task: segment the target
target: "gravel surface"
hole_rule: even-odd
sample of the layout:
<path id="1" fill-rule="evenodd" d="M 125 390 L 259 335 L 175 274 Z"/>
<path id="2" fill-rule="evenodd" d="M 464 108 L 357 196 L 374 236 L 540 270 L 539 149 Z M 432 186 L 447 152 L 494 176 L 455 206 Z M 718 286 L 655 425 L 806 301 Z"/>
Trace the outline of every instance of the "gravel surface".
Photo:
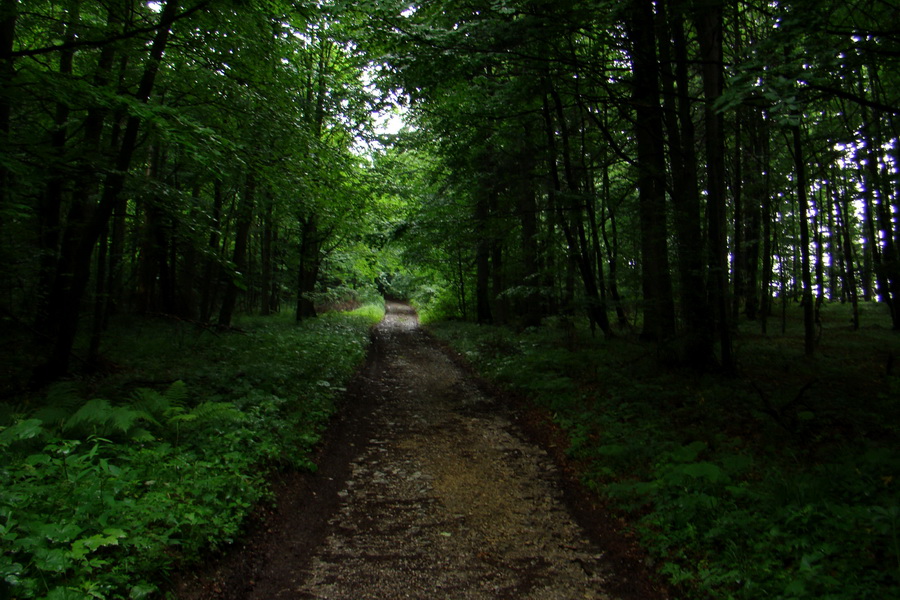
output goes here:
<path id="1" fill-rule="evenodd" d="M 259 515 L 246 543 L 195 573 L 175 577 L 174 595 L 183 600 L 218 599 L 330 599 L 334 600 L 419 599 L 579 599 L 660 600 L 666 597 L 644 567 L 634 545 L 596 505 L 586 502 L 570 474 L 559 468 L 559 451 L 551 456 L 520 427 L 523 420 L 511 406 L 480 390 L 475 378 L 417 326 L 415 314 L 406 305 L 389 303 L 387 316 L 373 334 L 373 345 L 367 364 L 348 389 L 343 407 L 320 451 L 318 474 L 289 474 L 278 484 L 278 506 Z"/>
<path id="2" fill-rule="evenodd" d="M 309 565 L 298 576 L 298 586 L 287 593 L 305 598 L 353 599 L 372 598 L 451 598 L 594 599 L 609 598 L 603 592 L 604 570 L 602 549 L 590 542 L 562 503 L 556 466 L 545 451 L 525 441 L 505 409 L 477 389 L 463 372 L 415 326 L 415 317 L 394 307 L 379 328 L 385 344 L 384 370 L 377 384 L 380 399 L 372 416 L 373 434 L 352 463 L 350 476 L 340 494 L 338 513 L 329 521 L 330 532 Z"/>

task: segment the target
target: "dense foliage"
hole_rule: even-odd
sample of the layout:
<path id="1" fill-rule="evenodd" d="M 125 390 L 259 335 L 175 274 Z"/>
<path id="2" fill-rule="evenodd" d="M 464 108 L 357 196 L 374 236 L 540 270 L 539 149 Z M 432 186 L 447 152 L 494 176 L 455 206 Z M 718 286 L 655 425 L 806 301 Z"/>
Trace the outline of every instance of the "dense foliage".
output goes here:
<path id="1" fill-rule="evenodd" d="M 364 152 L 379 101 L 377 91 L 365 82 L 366 61 L 342 32 L 342 24 L 322 7 L 292 2 L 195 1 L 141 2 L 22 2 L 4 0 L 0 33 L 0 216 L 0 286 L 4 328 L 31 332 L 32 383 L 37 386 L 100 361 L 99 345 L 110 317 L 130 312 L 170 315 L 228 326 L 236 312 L 294 310 L 297 320 L 314 316 L 318 306 L 375 297 L 379 258 L 366 237 L 380 226 L 379 186 Z M 90 342 L 73 363 L 72 350 L 80 332 L 90 331 Z"/>
<path id="2" fill-rule="evenodd" d="M 335 398 L 363 358 L 369 339 L 369 329 L 384 313 L 375 306 L 356 313 L 328 315 L 299 327 L 286 318 L 241 319 L 241 332 L 218 333 L 181 322 L 161 320 L 118 323 L 107 338 L 119 361 L 115 374 L 93 381 L 59 383 L 25 405 L 4 405 L 0 435 L 0 495 L 0 590 L 6 598 L 146 598 L 155 594 L 167 569 L 202 557 L 234 540 L 250 510 L 267 496 L 267 476 L 278 468 L 315 468 L 309 456 L 334 408 Z"/>

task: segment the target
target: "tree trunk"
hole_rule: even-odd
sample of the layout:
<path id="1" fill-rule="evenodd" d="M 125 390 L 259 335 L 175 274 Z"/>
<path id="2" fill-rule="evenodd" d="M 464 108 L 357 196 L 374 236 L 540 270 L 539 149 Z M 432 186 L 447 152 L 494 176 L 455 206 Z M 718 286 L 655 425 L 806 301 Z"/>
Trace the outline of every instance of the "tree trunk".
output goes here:
<path id="1" fill-rule="evenodd" d="M 240 196 L 237 209 L 237 217 L 232 261 L 234 269 L 227 281 L 218 319 L 218 324 L 222 326 L 230 326 L 237 300 L 238 292 L 247 287 L 248 246 L 250 229 L 252 224 L 256 192 L 256 182 L 255 177 L 251 172 L 247 177 L 243 192 Z"/>
<path id="2" fill-rule="evenodd" d="M 676 9 L 667 15 L 661 11 L 660 21 L 669 33 L 661 38 L 660 49 L 666 129 L 668 133 L 668 145 L 673 181 L 671 194 L 674 211 L 674 223 L 678 255 L 678 269 L 681 306 L 685 327 L 686 346 L 684 355 L 696 368 L 706 368 L 714 360 L 704 261 L 704 240 L 701 214 L 695 132 L 692 114 L 693 101 L 689 88 L 687 44 L 684 33 L 684 23 L 681 13 Z M 675 67 L 674 74 L 670 66 L 674 61 Z"/>
<path id="3" fill-rule="evenodd" d="M 482 189 L 476 191 L 475 210 L 475 221 L 476 243 L 475 254 L 476 276 L 476 321 L 480 324 L 487 324 L 492 322 L 492 317 L 490 295 L 490 241 L 488 232 L 489 198 L 490 191 Z"/>
<path id="4" fill-rule="evenodd" d="M 519 219 L 521 227 L 521 236 L 520 241 L 523 260 L 523 271 L 521 285 L 525 290 L 521 302 L 521 307 L 517 312 L 523 316 L 523 326 L 528 327 L 535 327 L 540 325 L 542 317 L 542 303 L 540 295 L 540 277 L 537 254 L 538 232 L 537 207 L 534 187 L 532 183 L 531 152 L 526 150 L 520 161 L 523 166 L 516 183 L 517 189 Z"/>
<path id="5" fill-rule="evenodd" d="M 222 182 L 218 179 L 214 181 L 213 202 L 211 213 L 211 229 L 207 246 L 208 254 L 205 264 L 201 293 L 200 308 L 200 321 L 205 322 L 210 320 L 213 310 L 220 269 L 219 262 L 216 257 L 219 251 L 221 229 L 222 212 L 224 200 L 224 194 Z"/>
<path id="6" fill-rule="evenodd" d="M 720 357 L 723 369 L 728 373 L 734 370 L 730 316 L 728 302 L 728 265 L 727 242 L 724 119 L 714 108 L 715 101 L 721 96 L 724 84 L 722 54 L 722 0 L 714 0 L 698 18 L 698 36 L 700 45 L 705 106 L 707 177 L 707 205 L 710 259 L 710 296 L 717 320 L 716 326 L 720 344 Z"/>
<path id="7" fill-rule="evenodd" d="M 262 222 L 261 256 L 260 303 L 260 315 L 269 316 L 274 311 L 270 291 L 273 285 L 274 259 L 273 252 L 274 230 L 273 207 L 274 201 L 270 197 L 267 202 Z"/>
<path id="8" fill-rule="evenodd" d="M 558 93 L 551 88 L 550 95 L 554 102 L 562 143 L 562 154 L 566 184 L 565 189 L 572 201 L 566 206 L 568 216 L 563 210 L 562 204 L 557 204 L 557 215 L 569 248 L 569 254 L 578 268 L 584 289 L 587 311 L 592 330 L 598 324 L 606 336 L 612 335 L 605 307 L 598 290 L 591 250 L 584 227 L 584 221 L 580 199 L 576 199 L 582 190 L 572 164 L 569 136 L 561 99 Z M 545 113 L 548 141 L 552 156 L 556 156 L 556 144 L 552 116 L 545 100 Z M 563 191 L 556 162 L 554 159 L 550 168 L 553 173 L 553 182 L 556 192 Z"/>
<path id="9" fill-rule="evenodd" d="M 853 248 L 848 216 L 849 202 L 845 199 L 842 206 L 840 195 L 836 193 L 833 200 L 839 234 L 842 245 L 843 268 L 841 273 L 843 280 L 843 288 L 851 303 L 852 311 L 852 326 L 854 330 L 859 330 L 859 314 L 857 285 L 854 274 L 854 267 Z"/>
<path id="10" fill-rule="evenodd" d="M 12 83 L 15 76 L 14 61 L 12 55 L 15 39 L 16 25 L 18 17 L 17 0 L 0 0 L 0 89 L 8 90 L 12 88 Z M 12 180 L 10 172 L 5 161 L 0 161 L 0 229 L 4 228 L 3 216 L 11 196 Z M 10 100 L 6 94 L 0 94 L 0 147 L 9 148 L 8 140 L 10 131 L 11 107 Z"/>
<path id="11" fill-rule="evenodd" d="M 733 286 L 731 316 L 732 321 L 737 322 L 740 314 L 741 303 L 745 301 L 747 282 L 747 258 L 745 244 L 746 237 L 745 226 L 745 215 L 743 191 L 743 177 L 742 170 L 744 153 L 741 135 L 742 110 L 737 110 L 735 114 L 734 128 L 733 170 L 731 185 L 733 213 L 732 217 L 733 229 L 733 237 L 730 245 L 732 257 L 732 276 Z"/>
<path id="12" fill-rule="evenodd" d="M 60 266 L 64 208 L 67 192 L 75 173 L 73 165 L 72 149 L 68 148 L 70 107 L 66 99 L 56 103 L 53 127 L 49 138 L 52 160 L 48 169 L 46 189 L 40 199 L 38 214 L 38 229 L 39 233 L 38 248 L 39 259 L 38 282 L 38 308 L 35 318 L 36 329 L 41 335 L 41 339 L 53 339 L 59 332 L 55 329 L 60 325 L 62 305 L 53 299 L 54 278 Z M 73 27 L 79 19 L 79 5 L 77 1 L 67 3 L 67 26 L 62 36 L 65 43 L 72 43 L 75 38 Z M 72 76 L 74 50 L 68 49 L 60 53 L 58 71 L 62 76 Z M 78 216 L 86 209 L 80 206 L 72 208 L 71 213 Z"/>
<path id="13" fill-rule="evenodd" d="M 632 0 L 629 13 L 628 34 L 630 39 L 633 70 L 633 99 L 636 113 L 635 134 L 637 150 L 642 278 L 644 324 L 641 338 L 658 342 L 671 338 L 675 332 L 675 318 L 668 252 L 665 194 L 665 164 L 662 115 L 658 77 L 659 67 L 656 56 L 656 38 L 654 30 L 653 3 L 649 0 Z"/>
<path id="14" fill-rule="evenodd" d="M 747 246 L 745 256 L 746 278 L 744 313 L 748 320 L 755 321 L 759 313 L 760 301 L 759 278 L 761 214 L 761 200 L 765 192 L 765 187 L 760 175 L 765 171 L 763 144 L 761 140 L 762 131 L 761 114 L 758 110 L 750 109 L 747 121 L 747 129 L 749 145 L 749 165 L 745 172 L 745 233 Z"/>
<path id="15" fill-rule="evenodd" d="M 317 315 L 314 301 L 311 295 L 315 290 L 321 261 L 321 242 L 318 227 L 318 220 L 315 214 L 301 219 L 301 231 L 300 262 L 298 274 L 298 280 L 297 303 L 295 317 L 298 322 L 308 318 L 315 318 Z"/>
<path id="16" fill-rule="evenodd" d="M 761 216 L 763 229 L 762 236 L 763 243 L 760 294 L 760 325 L 762 334 L 766 334 L 768 317 L 772 314 L 772 298 L 771 289 L 773 274 L 773 265 L 774 243 L 772 229 L 774 216 L 772 212 L 770 186 L 771 177 L 770 150 L 770 141 L 768 128 L 764 120 L 760 120 L 760 135 L 759 139 L 762 144 L 762 161 L 763 171 Z"/>
<path id="17" fill-rule="evenodd" d="M 806 168 L 803 152 L 800 126 L 795 124 L 792 129 L 795 176 L 797 184 L 797 196 L 799 208 L 800 230 L 800 241 L 802 292 L 802 300 L 804 319 L 804 343 L 806 356 L 813 356 L 815 349 L 815 320 L 812 287 L 812 281 L 809 246 L 810 244 Z"/>

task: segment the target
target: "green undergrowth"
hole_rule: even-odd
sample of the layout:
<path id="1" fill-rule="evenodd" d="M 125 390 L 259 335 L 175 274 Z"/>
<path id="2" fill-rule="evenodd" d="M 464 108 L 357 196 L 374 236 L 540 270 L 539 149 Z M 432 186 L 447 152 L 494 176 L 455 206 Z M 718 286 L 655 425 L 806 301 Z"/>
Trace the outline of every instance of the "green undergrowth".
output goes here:
<path id="1" fill-rule="evenodd" d="M 503 328 L 459 323 L 435 323 L 429 329 L 453 345 L 486 376 L 527 397 L 548 410 L 569 436 L 569 456 L 581 465 L 584 483 L 624 513 L 661 572 L 684 598 L 818 600 L 852 600 L 900 598 L 900 381 L 890 362 L 900 351 L 897 337 L 875 306 L 860 332 L 849 331 L 839 308 L 829 307 L 824 314 L 820 348 L 815 359 L 803 359 L 803 338 L 795 335 L 799 310 L 793 306 L 788 334 L 758 335 L 758 324 L 750 324 L 738 337 L 739 377 L 729 378 L 658 367 L 658 351 L 623 334 L 612 340 L 592 338 L 587 330 L 552 325 L 517 333 Z"/>
<path id="2" fill-rule="evenodd" d="M 158 586 L 169 569 L 194 561 L 233 541 L 253 507 L 268 498 L 267 476 L 275 470 L 288 468 L 315 469 L 309 455 L 334 409 L 334 400 L 365 355 L 371 326 L 384 315 L 380 307 L 365 307 L 351 313 L 329 314 L 297 325 L 287 316 L 239 319 L 234 330 L 220 331 L 174 320 L 146 319 L 119 322 L 108 335 L 102 353 L 111 361 L 106 376 L 56 384 L 40 396 L 5 405 L 0 425 L 0 598 L 84 599 L 89 598 L 150 598 L 158 595 Z"/>

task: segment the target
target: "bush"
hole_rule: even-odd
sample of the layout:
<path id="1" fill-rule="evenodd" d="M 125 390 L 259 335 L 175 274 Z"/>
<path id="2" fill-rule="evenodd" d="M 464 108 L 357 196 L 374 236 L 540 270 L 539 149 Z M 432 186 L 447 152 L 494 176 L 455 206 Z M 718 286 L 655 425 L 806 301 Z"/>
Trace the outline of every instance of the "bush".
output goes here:
<path id="1" fill-rule="evenodd" d="M 384 312 L 371 306 L 351 314 L 332 314 L 296 325 L 287 317 L 243 319 L 239 324 L 244 333 L 230 332 L 213 336 L 205 330 L 184 331 L 183 324 L 132 322 L 112 333 L 108 343 L 115 346 L 123 366 L 117 375 L 95 385 L 109 400 L 88 396 L 88 385 L 60 384 L 49 390 L 42 406 L 10 415 L 0 431 L 0 505 L 0 597 L 31 598 L 145 598 L 154 593 L 161 574 L 173 564 L 191 561 L 234 540 L 251 508 L 267 497 L 266 472 L 287 466 L 314 469 L 309 455 L 333 409 L 333 399 L 364 357 L 370 327 Z M 176 378 L 164 387 L 133 387 L 132 381 L 164 380 Z M 142 330 L 141 344 L 131 344 L 136 328 Z"/>
<path id="2" fill-rule="evenodd" d="M 484 374 L 547 408 L 569 437 L 568 453 L 582 464 L 584 484 L 622 509 L 663 574 L 679 589 L 679 597 L 727 599 L 844 600 L 900 597 L 900 512 L 897 489 L 900 478 L 900 451 L 897 443 L 895 377 L 885 377 L 874 387 L 871 340 L 854 338 L 854 347 L 831 331 L 837 349 L 823 349 L 823 359 L 787 370 L 783 348 L 753 353 L 745 364 L 760 374 L 759 380 L 729 379 L 659 369 L 650 348 L 624 339 L 598 341 L 581 331 L 574 344 L 560 328 L 546 327 L 515 333 L 506 329 L 462 323 L 436 323 L 429 329 L 452 344 Z M 844 395 L 848 389 L 871 390 L 864 402 Z M 797 379 L 807 377 L 825 381 L 813 388 Z M 773 386 L 777 393 L 763 393 L 763 388 Z M 746 341 L 754 350 L 763 342 Z M 802 357 L 802 337 L 795 353 Z M 880 327 L 867 335 L 882 336 Z M 853 347 L 860 351 L 848 360 Z"/>

